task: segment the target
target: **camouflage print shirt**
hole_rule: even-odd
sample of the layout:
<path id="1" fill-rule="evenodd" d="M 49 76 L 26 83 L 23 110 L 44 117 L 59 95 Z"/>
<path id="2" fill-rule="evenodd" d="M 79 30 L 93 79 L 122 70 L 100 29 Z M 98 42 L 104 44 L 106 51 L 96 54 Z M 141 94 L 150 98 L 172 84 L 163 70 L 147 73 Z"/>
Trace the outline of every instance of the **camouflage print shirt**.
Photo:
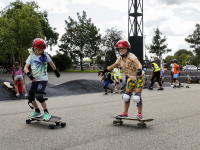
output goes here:
<path id="1" fill-rule="evenodd" d="M 133 61 L 138 58 L 134 55 L 135 54 L 129 53 L 127 54 L 127 58 L 126 56 L 123 60 L 121 56 L 119 57 L 118 58 L 116 62 L 117 65 L 121 65 L 125 72 L 131 80 L 136 80 L 136 75 L 138 67 L 137 66 L 135 62 Z M 142 72 L 142 76 L 144 74 L 143 70 Z"/>

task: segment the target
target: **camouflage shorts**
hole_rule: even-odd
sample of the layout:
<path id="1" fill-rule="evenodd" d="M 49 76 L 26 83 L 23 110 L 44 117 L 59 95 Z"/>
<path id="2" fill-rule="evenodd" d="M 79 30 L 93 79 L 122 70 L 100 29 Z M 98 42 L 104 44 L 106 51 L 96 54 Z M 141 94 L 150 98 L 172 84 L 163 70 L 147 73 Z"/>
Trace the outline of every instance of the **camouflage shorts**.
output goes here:
<path id="1" fill-rule="evenodd" d="M 140 77 L 140 78 L 136 80 L 132 80 L 129 78 L 127 82 L 127 88 L 130 89 L 139 88 L 143 88 L 145 83 L 145 77 L 144 76 Z"/>

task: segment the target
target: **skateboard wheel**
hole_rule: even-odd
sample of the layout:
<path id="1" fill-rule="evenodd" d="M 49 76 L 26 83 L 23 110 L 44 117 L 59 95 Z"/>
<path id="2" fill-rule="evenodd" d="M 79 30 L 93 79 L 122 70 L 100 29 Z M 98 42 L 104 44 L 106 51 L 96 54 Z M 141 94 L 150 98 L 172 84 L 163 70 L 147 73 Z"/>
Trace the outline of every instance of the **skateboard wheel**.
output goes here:
<path id="1" fill-rule="evenodd" d="M 123 121 L 120 121 L 120 125 L 123 125 Z"/>
<path id="2" fill-rule="evenodd" d="M 30 119 L 26 119 L 26 123 L 29 124 L 31 123 L 31 120 Z"/>
<path id="3" fill-rule="evenodd" d="M 50 129 L 54 129 L 54 125 L 52 124 L 50 124 L 49 127 Z"/>
<path id="4" fill-rule="evenodd" d="M 143 122 L 142 127 L 146 127 L 146 123 L 144 123 Z"/>
<path id="5" fill-rule="evenodd" d="M 115 120 L 114 119 L 113 124 L 117 124 L 117 121 Z"/>
<path id="6" fill-rule="evenodd" d="M 65 127 L 66 125 L 65 121 L 64 123 L 63 121 L 60 125 L 62 126 L 60 127 Z"/>

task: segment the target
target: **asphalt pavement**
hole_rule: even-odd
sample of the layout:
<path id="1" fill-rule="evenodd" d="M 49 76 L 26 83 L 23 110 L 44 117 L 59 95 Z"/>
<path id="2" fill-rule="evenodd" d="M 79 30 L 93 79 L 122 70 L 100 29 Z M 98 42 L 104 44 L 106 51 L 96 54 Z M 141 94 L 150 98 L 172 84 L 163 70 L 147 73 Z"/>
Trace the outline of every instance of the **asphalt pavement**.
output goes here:
<path id="1" fill-rule="evenodd" d="M 62 121 L 66 122 L 66 128 L 61 128 L 49 129 L 48 122 L 33 122 L 30 124 L 26 124 L 26 118 L 33 112 L 27 104 L 27 100 L 22 100 L 18 101 L 14 100 L 6 101 L 0 101 L 0 149 L 4 150 L 21 149 L 19 150 L 39 149 L 58 150 L 62 149 L 71 150 L 79 149 L 84 150 L 117 150 L 150 149 L 169 150 L 176 149 L 185 150 L 192 149 L 196 150 L 200 149 L 200 144 L 199 140 L 200 134 L 200 126 L 198 125 L 200 122 L 200 111 L 199 107 L 200 103 L 199 99 L 200 95 L 200 86 L 197 84 L 191 84 L 189 88 L 182 87 L 174 89 L 168 85 L 163 91 L 159 91 L 155 88 L 151 91 L 144 89 L 142 93 L 143 103 L 143 111 L 144 119 L 154 118 L 154 121 L 147 123 L 147 128 L 139 128 L 136 121 L 125 120 L 123 125 L 113 125 L 113 118 L 110 118 L 110 115 L 114 115 L 121 114 L 123 110 L 123 102 L 121 94 L 116 94 L 102 95 L 103 93 L 82 94 L 78 95 L 64 96 L 50 97 L 47 103 L 50 114 L 53 115 L 62 117 Z M 67 80 L 70 81 L 79 76 L 82 79 L 95 80 L 94 74 L 80 75 L 71 73 L 70 75 L 66 73 L 66 77 L 63 76 L 62 80 L 67 79 L 63 82 L 56 79 L 49 82 L 54 85 L 63 83 Z M 131 103 L 129 111 L 129 117 L 136 117 L 137 113 L 137 108 L 135 103 L 131 99 Z"/>

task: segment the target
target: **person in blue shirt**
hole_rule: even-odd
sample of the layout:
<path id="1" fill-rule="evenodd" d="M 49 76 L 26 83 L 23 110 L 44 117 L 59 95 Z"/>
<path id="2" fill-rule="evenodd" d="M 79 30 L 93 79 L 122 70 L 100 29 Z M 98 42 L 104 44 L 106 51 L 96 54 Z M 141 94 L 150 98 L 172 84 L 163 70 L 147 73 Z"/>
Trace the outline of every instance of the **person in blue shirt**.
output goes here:
<path id="1" fill-rule="evenodd" d="M 113 93 L 113 89 L 109 88 L 108 85 L 113 83 L 113 79 L 112 81 L 110 72 L 104 73 L 103 71 L 99 71 L 98 73 L 99 74 L 97 75 L 102 77 L 102 80 L 100 81 L 104 81 L 104 86 L 103 87 L 105 91 L 106 92 L 102 95 L 107 95 L 108 94 L 107 90 L 108 88 L 111 92 L 112 93 Z"/>

